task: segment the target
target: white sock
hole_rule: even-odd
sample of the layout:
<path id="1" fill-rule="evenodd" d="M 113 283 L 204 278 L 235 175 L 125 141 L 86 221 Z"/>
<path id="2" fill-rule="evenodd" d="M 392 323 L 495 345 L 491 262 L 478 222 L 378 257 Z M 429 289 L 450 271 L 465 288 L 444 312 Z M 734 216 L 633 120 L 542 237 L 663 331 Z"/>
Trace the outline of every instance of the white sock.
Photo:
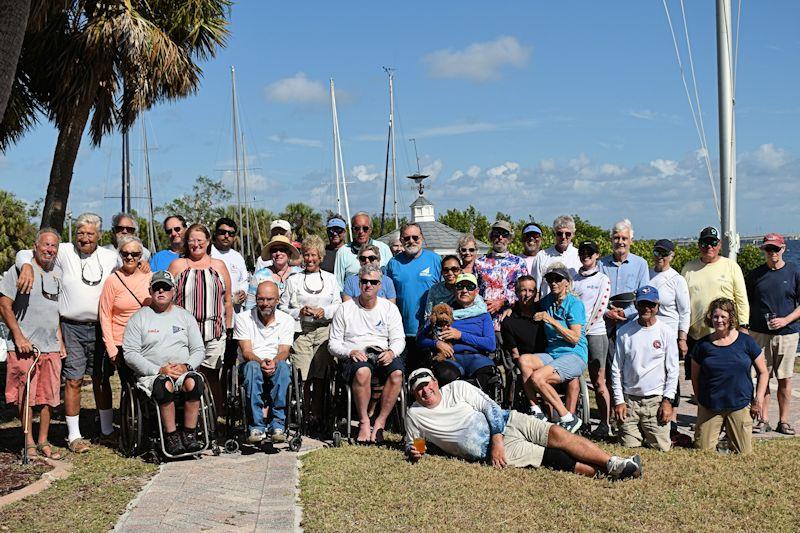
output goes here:
<path id="1" fill-rule="evenodd" d="M 531 413 L 538 414 L 542 413 L 542 411 L 538 404 L 530 404 L 530 409 Z"/>
<path id="2" fill-rule="evenodd" d="M 78 439 L 82 438 L 79 427 L 79 416 L 78 415 L 74 416 L 67 416 L 65 417 L 68 430 L 68 443 Z"/>
<path id="3" fill-rule="evenodd" d="M 98 409 L 99 415 L 101 428 L 101 432 L 105 435 L 110 435 L 113 431 L 113 409 Z"/>
<path id="4" fill-rule="evenodd" d="M 570 422 L 573 420 L 573 416 L 571 412 L 568 412 L 568 413 L 560 418 L 560 422 Z"/>

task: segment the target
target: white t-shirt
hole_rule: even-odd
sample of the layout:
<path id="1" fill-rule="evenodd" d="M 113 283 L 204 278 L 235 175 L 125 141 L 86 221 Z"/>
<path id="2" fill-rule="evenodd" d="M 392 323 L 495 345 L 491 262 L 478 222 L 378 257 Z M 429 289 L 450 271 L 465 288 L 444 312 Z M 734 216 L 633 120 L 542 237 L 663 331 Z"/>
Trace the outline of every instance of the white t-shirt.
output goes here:
<path id="1" fill-rule="evenodd" d="M 581 300 L 585 306 L 587 323 L 586 335 L 606 335 L 606 328 L 605 321 L 603 317 L 608 305 L 610 297 L 610 280 L 606 275 L 599 271 L 595 270 L 593 274 L 584 276 L 580 271 L 573 281 L 573 291 Z"/>
<path id="2" fill-rule="evenodd" d="M 367 309 L 361 306 L 358 298 L 344 302 L 334 314 L 329 337 L 329 351 L 335 356 L 341 359 L 347 359 L 352 350 L 364 350 L 370 346 L 378 346 L 384 349 L 391 349 L 398 358 L 405 348 L 405 335 L 401 315 L 396 305 L 386 299 L 378 297 L 375 307 L 371 309 Z"/>
<path id="3" fill-rule="evenodd" d="M 656 272 L 650 269 L 650 284 L 659 291 L 659 308 L 658 317 L 673 329 L 677 339 L 678 330 L 688 333 L 691 316 L 691 311 L 688 286 L 685 279 L 675 269 L 670 268 L 662 272 Z"/>
<path id="4" fill-rule="evenodd" d="M 60 243 L 55 265 L 62 270 L 62 289 L 59 299 L 59 313 L 61 317 L 70 320 L 85 322 L 98 321 L 99 302 L 105 281 L 117 267 L 118 254 L 114 251 L 99 247 L 91 254 L 87 256 L 79 252 L 76 246 L 71 243 Z M 33 255 L 30 250 L 22 250 L 17 253 L 16 264 L 18 268 L 32 261 Z"/>
<path id="5" fill-rule="evenodd" d="M 292 346 L 294 339 L 294 319 L 289 315 L 278 309 L 274 310 L 274 320 L 265 326 L 258 316 L 258 309 L 254 308 L 249 311 L 243 311 L 235 316 L 234 340 L 250 340 L 254 354 L 261 359 L 273 359 L 277 356 L 280 345 Z M 239 354 L 239 361 L 243 363 L 244 359 L 240 349 Z"/>
<path id="6" fill-rule="evenodd" d="M 678 378 L 678 351 L 674 331 L 664 322 L 657 318 L 655 325 L 647 327 L 641 326 L 637 320 L 631 320 L 617 331 L 616 343 L 612 346 L 612 363 L 611 367 L 612 385 L 615 404 L 625 403 L 623 393 L 640 396 L 661 395 L 670 399 L 675 397 Z"/>
<path id="7" fill-rule="evenodd" d="M 219 250 L 212 244 L 211 257 L 217 259 L 221 260 L 225 263 L 231 278 L 232 287 L 234 292 L 239 291 L 247 291 L 248 287 L 249 274 L 247 270 L 246 264 L 244 259 L 240 253 L 232 248 L 224 252 Z"/>
<path id="8" fill-rule="evenodd" d="M 311 317 L 300 317 L 300 309 L 305 306 L 323 308 L 324 316 L 319 322 L 328 322 L 332 319 L 342 302 L 341 296 L 334 275 L 328 272 L 321 270 L 313 273 L 308 273 L 304 271 L 297 273 L 287 278 L 285 290 L 281 294 L 280 309 L 291 315 L 296 322 L 296 331 L 302 331 L 301 320 L 305 321 Z"/>
<path id="9" fill-rule="evenodd" d="M 571 243 L 563 253 L 557 251 L 554 246 L 539 252 L 535 257 L 533 263 L 533 270 L 531 275 L 535 278 L 540 295 L 542 297 L 549 293 L 549 286 L 542 282 L 549 266 L 554 263 L 561 262 L 568 268 L 573 280 L 577 277 L 577 274 L 582 265 L 578 254 L 578 250 Z"/>

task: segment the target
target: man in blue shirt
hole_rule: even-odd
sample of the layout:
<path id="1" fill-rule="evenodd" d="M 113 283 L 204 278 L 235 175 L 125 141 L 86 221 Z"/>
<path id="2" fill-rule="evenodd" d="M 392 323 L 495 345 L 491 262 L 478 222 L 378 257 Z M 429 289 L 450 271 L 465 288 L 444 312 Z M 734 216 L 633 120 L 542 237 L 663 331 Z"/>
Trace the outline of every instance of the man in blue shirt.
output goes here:
<path id="1" fill-rule="evenodd" d="M 180 257 L 181 250 L 183 246 L 183 240 L 187 225 L 183 216 L 179 215 L 170 215 L 164 220 L 163 225 L 164 230 L 170 242 L 169 248 L 160 251 L 152 255 L 149 262 L 152 273 L 169 269 L 169 266 L 172 261 Z"/>
<path id="2" fill-rule="evenodd" d="M 639 288 L 649 284 L 649 268 L 647 262 L 641 257 L 630 252 L 630 247 L 634 234 L 632 223 L 627 218 L 613 225 L 611 233 L 613 248 L 613 253 L 600 259 L 599 268 L 611 281 L 611 297 L 627 293 L 633 293 Z M 627 322 L 636 312 L 632 297 L 624 307 L 615 307 L 610 305 L 605 315 L 609 337 L 613 337 L 617 328 Z"/>
<path id="3" fill-rule="evenodd" d="M 397 295 L 397 305 L 402 316 L 406 341 L 406 366 L 410 371 L 423 365 L 416 344 L 416 336 L 424 319 L 424 311 L 428 290 L 441 279 L 441 258 L 434 252 L 423 249 L 424 238 L 420 226 L 414 223 L 404 225 L 400 234 L 404 250 L 389 261 L 386 273 L 393 281 Z"/>

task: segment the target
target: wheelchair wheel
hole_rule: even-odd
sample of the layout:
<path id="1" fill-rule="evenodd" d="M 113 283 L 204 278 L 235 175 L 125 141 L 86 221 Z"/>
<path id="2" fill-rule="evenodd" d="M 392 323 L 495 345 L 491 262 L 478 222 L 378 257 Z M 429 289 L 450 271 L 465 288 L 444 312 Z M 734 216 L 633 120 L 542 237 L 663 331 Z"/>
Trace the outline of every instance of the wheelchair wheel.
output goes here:
<path id="1" fill-rule="evenodd" d="M 201 416 L 199 425 L 199 437 L 202 442 L 208 441 L 208 448 L 216 447 L 216 428 L 217 424 L 216 413 L 214 406 L 214 398 L 209 386 L 205 386 L 203 393 L 201 405 Z"/>
<path id="2" fill-rule="evenodd" d="M 290 450 L 293 439 L 303 434 L 303 388 L 302 382 L 299 376 L 299 372 L 295 366 L 291 367 L 292 378 L 287 391 L 286 412 L 286 430 L 290 435 Z"/>
<path id="3" fill-rule="evenodd" d="M 582 423 L 580 430 L 582 435 L 587 436 L 591 434 L 590 410 L 588 390 L 587 384 L 585 379 L 582 375 L 579 379 L 580 388 L 580 392 L 576 409 L 576 415 L 581 419 Z"/>
<path id="4" fill-rule="evenodd" d="M 298 433 L 293 438 L 289 439 L 288 444 L 288 450 L 295 452 L 299 451 L 302 445 L 302 435 Z"/>
<path id="5" fill-rule="evenodd" d="M 333 447 L 337 447 L 335 448 L 341 447 L 342 443 L 342 436 L 340 432 L 335 430 L 332 437 L 332 441 Z"/>
<path id="6" fill-rule="evenodd" d="M 121 424 L 120 429 L 120 450 L 125 457 L 132 457 L 141 455 L 146 451 L 147 433 L 146 427 L 147 423 L 143 402 L 132 385 L 126 382 L 123 387 L 120 405 Z"/>
<path id="7" fill-rule="evenodd" d="M 236 440 L 237 433 L 241 432 L 246 424 L 245 419 L 241 417 L 242 411 L 243 398 L 239 391 L 238 368 L 234 365 L 225 370 L 226 387 L 225 410 L 225 434 L 228 441 L 232 440 Z M 226 450 L 228 445 L 226 440 Z"/>

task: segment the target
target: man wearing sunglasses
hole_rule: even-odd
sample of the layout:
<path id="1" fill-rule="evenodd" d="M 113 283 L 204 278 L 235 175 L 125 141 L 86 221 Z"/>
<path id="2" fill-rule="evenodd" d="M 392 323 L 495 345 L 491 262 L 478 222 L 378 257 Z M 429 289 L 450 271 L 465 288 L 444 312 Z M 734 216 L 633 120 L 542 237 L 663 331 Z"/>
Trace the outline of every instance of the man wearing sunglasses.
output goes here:
<path id="1" fill-rule="evenodd" d="M 76 220 L 75 238 L 73 243 L 60 243 L 54 266 L 62 271 L 62 285 L 59 297 L 59 310 L 62 335 L 67 354 L 62 363 L 62 377 L 65 383 L 65 411 L 68 434 L 69 450 L 78 453 L 88 451 L 89 445 L 82 437 L 79 427 L 79 419 L 81 399 L 80 390 L 85 374 L 92 377 L 95 400 L 99 415 L 102 434 L 107 436 L 113 432 L 113 418 L 111 390 L 109 379 L 114 372 L 114 367 L 105 351 L 98 314 L 100 298 L 105 281 L 117 267 L 118 253 L 98 246 L 101 237 L 102 219 L 94 213 L 83 213 Z M 21 293 L 28 293 L 34 281 L 31 250 L 23 250 L 17 253 L 16 266 L 21 270 L 17 285 Z"/>
<path id="2" fill-rule="evenodd" d="M 414 222 L 401 227 L 400 238 L 403 244 L 403 250 L 388 262 L 386 273 L 393 281 L 397 294 L 397 304 L 402 316 L 406 339 L 406 361 L 408 368 L 412 370 L 424 365 L 416 345 L 416 336 L 423 322 L 425 306 L 429 289 L 441 278 L 441 258 L 434 252 L 423 248 L 424 239 L 421 227 Z"/>
<path id="3" fill-rule="evenodd" d="M 720 255 L 721 243 L 719 232 L 716 227 L 706 227 L 700 233 L 698 241 L 701 258 L 685 263 L 681 273 L 686 280 L 690 296 L 691 316 L 687 342 L 689 354 L 698 341 L 715 330 L 705 325 L 704 318 L 710 303 L 718 298 L 727 298 L 734 301 L 741 332 L 748 333 L 750 311 L 743 273 L 735 261 Z M 687 379 L 690 373 L 690 365 L 691 357 L 686 357 Z"/>
<path id="4" fill-rule="evenodd" d="M 789 422 L 789 410 L 792 392 L 791 381 L 800 333 L 800 272 L 796 264 L 784 261 L 783 257 L 786 247 L 784 237 L 776 233 L 768 233 L 763 239 L 761 249 L 766 262 L 749 273 L 745 280 L 750 308 L 751 334 L 763 351 L 768 369 L 778 382 L 777 394 L 779 410 L 779 422 L 775 431 L 788 435 L 794 435 L 795 431 Z M 769 429 L 768 420 L 759 420 L 754 425 L 754 431 L 765 431 Z M 770 390 L 768 384 L 762 412 L 768 413 Z"/>
<path id="5" fill-rule="evenodd" d="M 474 269 L 481 295 L 485 301 L 489 312 L 494 322 L 496 331 L 500 332 L 500 314 L 514 304 L 517 298 L 515 291 L 516 282 L 519 277 L 528 273 L 523 259 L 508 252 L 508 247 L 513 237 L 513 230 L 510 223 L 504 220 L 498 220 L 491 227 L 489 237 L 492 247 L 490 252 L 476 260 Z"/>
<path id="6" fill-rule="evenodd" d="M 118 247 L 118 239 L 123 236 L 127 235 L 132 236 L 138 236 L 138 223 L 133 215 L 122 212 L 113 216 L 112 221 L 111 243 L 103 247 L 117 253 Z M 151 257 L 150 251 L 146 248 L 142 246 L 142 254 L 141 261 L 138 268 L 144 272 L 150 272 L 149 262 Z M 121 268 L 123 264 L 120 256 L 117 267 Z"/>
<path id="7" fill-rule="evenodd" d="M 523 254 L 519 256 L 525 261 L 526 268 L 529 275 L 533 272 L 534 261 L 541 250 L 542 231 L 538 225 L 530 221 L 523 229 L 522 234 Z"/>
<path id="8" fill-rule="evenodd" d="M 180 215 L 170 215 L 163 221 L 163 227 L 169 241 L 169 247 L 156 253 L 151 257 L 149 262 L 151 270 L 155 272 L 163 270 L 168 270 L 170 264 L 181 256 L 184 235 L 187 228 L 186 220 Z"/>
<path id="9" fill-rule="evenodd" d="M 346 244 L 346 221 L 339 215 L 334 215 L 326 222 L 326 232 L 328 239 L 328 243 L 325 247 L 325 255 L 320 265 L 320 269 L 330 273 L 334 273 L 335 263 L 336 257 L 338 250 Z"/>
<path id="10" fill-rule="evenodd" d="M 233 286 L 232 297 L 235 312 L 239 313 L 242 304 L 246 298 L 248 287 L 249 275 L 245 261 L 241 254 L 233 248 L 238 229 L 236 222 L 226 216 L 216 220 L 211 254 L 212 258 L 221 260 L 225 263 L 231 278 L 231 282 Z"/>
<path id="11" fill-rule="evenodd" d="M 380 267 L 385 267 L 393 256 L 388 246 L 379 240 L 372 239 L 372 219 L 368 213 L 361 211 L 352 216 L 351 223 L 353 242 L 341 247 L 337 252 L 334 268 L 334 274 L 340 289 L 344 287 L 347 276 L 359 273 L 360 265 L 358 259 L 358 253 L 363 245 L 370 244 L 378 247 L 380 251 Z"/>
<path id="12" fill-rule="evenodd" d="M 577 248 L 572 243 L 575 233 L 575 223 L 573 217 L 569 215 L 562 215 L 555 219 L 552 225 L 555 245 L 540 252 L 534 258 L 531 274 L 534 278 L 539 289 L 539 296 L 543 297 L 550 292 L 549 285 L 544 282 L 544 275 L 553 263 L 560 263 L 566 266 L 573 279 L 577 276 L 578 270 L 582 267 Z"/>

